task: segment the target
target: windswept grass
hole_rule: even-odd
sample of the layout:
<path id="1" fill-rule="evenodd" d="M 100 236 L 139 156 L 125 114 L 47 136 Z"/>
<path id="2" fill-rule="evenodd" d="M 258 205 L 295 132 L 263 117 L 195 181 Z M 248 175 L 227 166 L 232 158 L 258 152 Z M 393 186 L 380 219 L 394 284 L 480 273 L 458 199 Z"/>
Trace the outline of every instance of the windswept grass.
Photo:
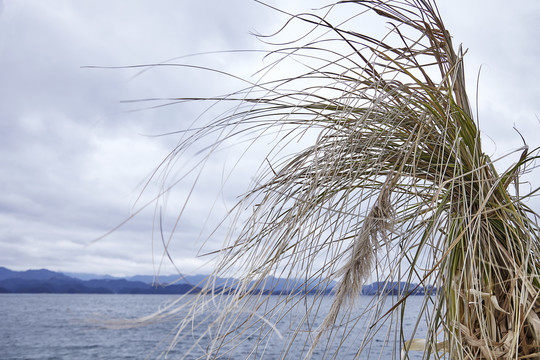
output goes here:
<path id="1" fill-rule="evenodd" d="M 510 155 L 516 162 L 504 172 L 497 171 L 493 160 L 482 151 L 480 132 L 467 97 L 463 66 L 464 51 L 456 49 L 434 3 L 426 0 L 395 1 L 341 1 L 320 10 L 292 16 L 276 36 L 292 35 L 291 42 L 276 44 L 276 51 L 266 55 L 272 61 L 262 72 L 261 81 L 229 96 L 183 100 L 233 101 L 235 108 L 207 125 L 186 130 L 182 141 L 163 165 L 168 172 L 167 165 L 195 144 L 212 138 L 212 144 L 202 153 L 205 160 L 224 144 L 249 139 L 254 146 L 263 139 L 274 139 L 251 190 L 243 196 L 229 217 L 233 222 L 229 239 L 220 252 L 213 277 L 239 277 L 230 296 L 218 296 L 212 278 L 205 284 L 205 292 L 188 305 L 191 316 L 179 324 L 178 337 L 188 336 L 193 326 L 203 326 L 211 343 L 204 345 L 208 358 L 228 358 L 230 349 L 249 336 L 259 339 L 249 358 L 264 358 L 265 344 L 275 331 L 274 324 L 287 315 L 294 304 L 303 303 L 306 314 L 298 327 L 283 335 L 282 357 L 286 359 L 292 345 L 308 359 L 316 348 L 364 330 L 363 341 L 358 341 L 358 357 L 383 322 L 393 321 L 395 357 L 406 357 L 409 350 L 423 350 L 425 358 L 476 359 L 540 359 L 540 237 L 537 214 L 525 204 L 539 189 L 523 195 L 519 186 L 520 176 L 535 167 L 539 149 L 525 146 Z M 425 296 L 425 312 L 417 320 L 429 322 L 426 340 L 404 338 L 399 324 L 408 299 L 401 295 L 388 312 L 383 310 L 384 296 L 379 297 L 361 319 L 348 317 L 362 285 L 367 279 L 383 281 L 405 281 L 437 286 L 437 296 Z M 281 295 L 276 306 L 268 308 L 267 296 L 252 291 L 270 276 L 300 279 L 298 286 L 316 287 L 322 292 L 335 281 L 332 306 L 322 324 L 311 324 L 322 295 Z M 363 17 L 376 14 L 388 31 L 383 37 L 355 30 Z M 283 64 L 294 64 L 299 73 L 282 79 L 272 77 Z M 219 317 L 204 319 L 205 310 L 219 302 Z M 331 24 L 332 14 L 342 11 L 352 14 L 347 20 Z M 292 145 L 304 147 L 291 154 L 279 150 Z M 316 357 L 339 357 L 339 349 Z M 305 32 L 291 31 L 301 25 Z M 161 315 L 175 312 L 174 306 Z"/>

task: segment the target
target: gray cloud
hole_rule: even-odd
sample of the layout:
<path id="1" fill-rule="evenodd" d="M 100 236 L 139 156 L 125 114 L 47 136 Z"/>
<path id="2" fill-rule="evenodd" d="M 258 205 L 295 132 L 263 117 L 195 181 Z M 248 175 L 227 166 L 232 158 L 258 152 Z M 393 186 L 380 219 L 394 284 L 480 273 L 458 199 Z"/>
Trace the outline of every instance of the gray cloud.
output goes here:
<path id="1" fill-rule="evenodd" d="M 153 272 L 152 237 L 154 208 L 150 207 L 106 239 L 90 245 L 91 240 L 102 235 L 132 214 L 138 208 L 131 208 L 140 193 L 145 179 L 175 145 L 175 138 L 147 138 L 140 134 L 157 134 L 185 127 L 200 109 L 188 106 L 180 110 L 171 108 L 137 112 L 124 112 L 131 107 L 119 103 L 125 99 L 180 96 L 208 90 L 208 84 L 201 80 L 201 75 L 173 68 L 149 70 L 137 76 L 138 70 L 113 70 L 80 68 L 85 65 L 114 66 L 154 63 L 187 54 L 238 47 L 252 48 L 255 42 L 246 29 L 231 20 L 231 16 L 258 19 L 250 14 L 258 7 L 254 2 L 245 7 L 243 1 L 221 2 L 210 1 L 190 2 L 164 1 L 157 5 L 142 1 L 108 2 L 55 0 L 45 3 L 6 1 L 0 28 L 0 113 L 2 117 L 0 124 L 0 166 L 2 170 L 0 202 L 0 264 L 16 269 L 46 267 L 57 270 L 125 274 Z M 177 238 L 169 250 L 188 256 L 177 260 L 189 265 L 185 271 L 194 270 L 203 261 L 192 259 L 201 246 L 195 242 L 200 236 L 200 212 L 213 200 L 201 193 L 193 195 L 194 202 L 179 226 Z M 182 199 L 188 191 L 180 189 L 171 193 L 165 220 L 165 233 L 170 231 Z M 154 184 L 137 204 L 142 206 L 160 190 Z M 154 245 L 157 260 L 161 252 L 159 235 Z M 216 57 L 206 56 L 202 61 L 213 62 Z"/>
<path id="2" fill-rule="evenodd" d="M 146 98 L 221 94 L 246 85 L 204 72 L 172 67 L 150 69 L 143 72 L 136 69 L 90 69 L 82 66 L 116 66 L 157 63 L 184 55 L 215 50 L 262 48 L 262 44 L 250 35 L 250 31 L 273 32 L 284 18 L 261 5 L 249 0 L 218 1 L 214 0 L 149 2 L 140 0 L 114 2 L 55 0 L 40 2 L 0 1 L 0 148 L 0 265 L 18 269 L 45 267 L 61 271 L 106 273 L 121 275 L 153 272 L 162 252 L 160 234 L 153 232 L 154 207 L 150 206 L 134 219 L 102 241 L 90 244 L 91 240 L 100 236 L 132 214 L 138 207 L 132 208 L 141 191 L 144 180 L 176 144 L 178 137 L 147 137 L 141 135 L 158 134 L 178 130 L 190 123 L 203 108 L 201 104 L 186 104 L 145 111 L 127 112 L 147 103 L 121 104 L 121 100 Z M 502 1 L 460 1 L 440 3 L 440 10 L 457 42 L 470 49 L 466 59 L 470 94 L 474 95 L 477 70 L 483 64 L 480 86 L 479 110 L 482 129 L 496 141 L 498 155 L 520 146 L 521 138 L 511 130 L 514 123 L 534 143 L 538 127 L 537 121 L 539 90 L 536 81 L 540 76 L 537 65 L 540 51 L 535 45 L 540 11 L 537 1 L 524 1 L 517 7 Z M 247 174 L 258 164 L 254 159 L 242 164 L 219 200 L 215 201 L 223 177 L 234 163 L 232 150 L 225 150 L 209 163 L 179 225 L 170 250 L 182 270 L 188 272 L 209 271 L 204 258 L 195 258 L 203 240 L 234 203 L 235 197 L 251 179 Z M 247 77 L 263 64 L 258 53 L 209 55 L 174 60 L 222 68 Z M 189 180 L 171 192 L 163 210 L 165 237 L 171 232 L 182 203 L 190 194 Z M 311 2 L 274 1 L 275 5 L 300 11 L 317 5 Z M 136 205 L 146 204 L 160 190 L 158 182 L 153 184 Z M 225 236 L 222 232 L 211 237 L 205 249 L 215 249 Z M 177 169 L 186 169 L 193 165 L 194 158 L 187 156 L 177 162 Z M 163 273 L 175 271 L 170 265 L 164 265 Z"/>
<path id="3" fill-rule="evenodd" d="M 496 141 L 499 151 L 507 151 L 521 146 L 521 138 L 512 129 L 513 124 L 526 135 L 530 136 L 538 133 L 538 124 L 535 116 L 539 111 L 537 100 L 540 96 L 540 89 L 535 84 L 540 75 L 540 70 L 536 64 L 540 55 L 540 49 L 532 39 L 533 34 L 540 32 L 540 25 L 537 20 L 540 15 L 540 3 L 531 0 L 520 2 L 520 6 L 501 0 L 489 2 L 483 1 L 473 2 L 460 0 L 451 2 L 440 2 L 439 6 L 446 25 L 452 33 L 456 44 L 463 44 L 463 48 L 468 50 L 465 60 L 471 101 L 475 101 L 477 77 L 480 70 L 479 89 L 479 114 L 482 131 Z M 530 141 L 535 141 L 533 136 Z"/>

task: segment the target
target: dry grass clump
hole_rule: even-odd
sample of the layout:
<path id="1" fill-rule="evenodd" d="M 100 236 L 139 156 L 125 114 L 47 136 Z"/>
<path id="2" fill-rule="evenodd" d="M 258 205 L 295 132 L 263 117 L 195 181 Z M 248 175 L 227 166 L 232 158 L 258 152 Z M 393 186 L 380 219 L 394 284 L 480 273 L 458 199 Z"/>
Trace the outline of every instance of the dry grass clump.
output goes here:
<path id="1" fill-rule="evenodd" d="M 255 145 L 268 134 L 275 140 L 253 187 L 230 214 L 232 219 L 243 219 L 222 250 L 213 277 L 235 276 L 239 279 L 229 296 L 220 296 L 210 278 L 203 293 L 186 306 L 191 316 L 179 325 L 178 337 L 201 325 L 210 341 L 204 348 L 208 358 L 226 357 L 248 338 L 257 338 L 248 358 L 263 358 L 278 323 L 291 314 L 291 308 L 302 304 L 305 316 L 283 335 L 281 356 L 286 359 L 292 347 L 304 357 L 337 358 L 344 349 L 340 345 L 347 336 L 363 336 L 357 343 L 356 356 L 369 348 L 369 340 L 384 321 L 394 321 L 395 335 L 386 334 L 396 348 L 393 356 L 408 357 L 408 351 L 422 348 L 425 357 L 460 359 L 540 359 L 540 236 L 537 214 L 525 204 L 537 190 L 525 195 L 519 191 L 519 176 L 535 167 L 539 149 L 519 148 L 519 158 L 507 171 L 497 172 L 493 160 L 483 152 L 478 126 L 468 101 L 463 70 L 463 51 L 455 49 L 434 3 L 426 0 L 393 1 L 340 1 L 320 11 L 292 16 L 279 34 L 286 34 L 290 26 L 301 24 L 308 30 L 267 56 L 275 61 L 265 69 L 270 75 L 281 65 L 293 61 L 304 70 L 296 76 L 280 79 L 263 80 L 249 88 L 217 100 L 243 100 L 233 111 L 202 128 L 191 130 L 173 154 L 177 155 L 208 136 L 218 138 L 204 156 L 209 156 L 224 143 L 250 133 Z M 428 332 L 424 341 L 403 337 L 400 321 L 408 299 L 405 295 L 396 299 L 388 312 L 380 295 L 360 319 L 349 316 L 364 281 L 376 278 L 382 282 L 405 281 L 438 286 L 437 295 L 425 297 L 425 312 L 419 315 L 417 325 L 427 320 Z M 272 276 L 288 278 L 299 290 L 316 289 L 317 295 L 280 295 L 270 308 L 267 295 L 252 291 Z M 375 13 L 389 30 L 385 36 L 372 36 L 354 29 L 365 16 Z M 333 303 L 322 323 L 313 325 L 324 290 L 334 282 Z M 210 306 L 222 309 L 218 316 L 194 323 Z M 353 17 L 331 24 L 332 15 L 342 8 Z M 292 143 L 309 144 L 292 154 L 279 151 Z M 316 352 L 320 343 L 326 351 Z"/>

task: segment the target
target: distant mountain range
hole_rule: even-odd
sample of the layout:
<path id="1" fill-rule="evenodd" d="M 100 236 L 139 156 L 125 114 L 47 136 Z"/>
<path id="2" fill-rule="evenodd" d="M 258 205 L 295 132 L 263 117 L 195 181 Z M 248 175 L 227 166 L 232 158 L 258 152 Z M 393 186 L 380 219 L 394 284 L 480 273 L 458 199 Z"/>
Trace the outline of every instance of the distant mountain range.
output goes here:
<path id="1" fill-rule="evenodd" d="M 105 275 L 84 274 L 70 273 L 65 274 L 44 269 L 21 271 L 13 271 L 0 266 L 0 293 L 59 293 L 102 294 L 177 294 L 200 293 L 202 285 L 208 276 L 202 275 L 181 277 L 176 275 L 155 277 L 151 276 L 141 275 L 125 278 L 117 278 Z M 306 284 L 299 280 L 268 277 L 262 284 L 251 284 L 254 293 L 275 294 L 310 294 L 319 293 L 330 294 L 334 283 L 320 290 L 317 286 Z M 426 291 L 424 287 L 406 283 L 388 283 L 378 282 L 363 287 L 362 295 L 374 295 L 379 292 L 389 294 L 412 293 L 412 295 L 424 295 Z M 239 282 L 231 278 L 217 278 L 215 282 L 215 292 L 226 294 Z M 436 288 L 429 288 L 429 292 L 433 293 Z"/>
<path id="2" fill-rule="evenodd" d="M 141 275 L 125 278 L 117 278 L 105 275 L 81 274 L 72 273 L 66 274 L 45 269 L 21 271 L 13 271 L 4 267 L 0 267 L 0 293 L 72 293 L 95 294 L 175 294 L 200 293 L 207 276 L 203 275 L 187 276 L 162 276 L 158 277 Z M 309 287 L 295 280 L 268 277 L 265 282 L 257 286 L 252 283 L 252 292 L 270 294 L 296 293 L 300 294 L 320 292 L 330 293 L 331 287 L 321 292 L 315 287 Z M 231 278 L 216 278 L 214 282 L 214 292 L 225 294 L 230 292 L 239 281 Z"/>
<path id="3" fill-rule="evenodd" d="M 405 294 L 416 295 L 435 294 L 437 289 L 433 286 L 427 287 L 427 288 L 413 283 L 401 282 L 392 282 L 388 283 L 384 282 L 376 282 L 369 285 L 363 285 L 361 293 L 363 295 L 376 295 L 382 293 L 388 295 L 397 295 L 407 293 Z"/>
<path id="4" fill-rule="evenodd" d="M 10 270 L 4 267 L 0 267 L 0 293 L 72 293 L 95 294 L 185 294 L 191 292 L 200 292 L 200 288 L 185 283 L 166 286 L 157 286 L 141 281 L 132 281 L 125 279 L 108 277 L 99 279 L 82 280 L 65 274 L 44 269 L 38 270 L 29 270 L 20 272 Z"/>

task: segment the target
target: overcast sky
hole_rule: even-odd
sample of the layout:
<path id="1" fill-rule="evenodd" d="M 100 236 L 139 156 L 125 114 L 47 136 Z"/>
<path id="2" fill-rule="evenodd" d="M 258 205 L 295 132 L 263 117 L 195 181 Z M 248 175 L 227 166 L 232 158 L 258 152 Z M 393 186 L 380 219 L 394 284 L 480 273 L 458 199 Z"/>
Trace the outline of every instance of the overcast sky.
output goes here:
<path id="1" fill-rule="evenodd" d="M 120 223 L 154 195 L 158 189 L 153 185 L 136 204 L 145 179 L 175 145 L 177 137 L 149 137 L 187 127 L 202 109 L 199 105 L 177 106 L 141 111 L 128 111 L 146 104 L 125 104 L 123 100 L 162 97 L 216 95 L 234 83 L 223 84 L 205 72 L 171 68 L 152 69 L 141 73 L 139 69 L 97 69 L 84 66 L 121 66 L 158 63 L 181 56 L 208 51 L 239 49 L 261 49 L 265 47 L 249 32 L 269 33 L 278 29 L 284 18 L 277 13 L 251 0 L 148 1 L 130 0 L 0 0 L 0 265 L 16 270 L 46 268 L 58 271 L 120 275 L 153 274 L 160 259 L 160 247 L 152 242 L 154 208 L 150 207 L 111 235 L 97 242 L 91 242 Z M 531 146 L 539 146 L 540 125 L 536 117 L 540 112 L 540 45 L 540 2 L 536 0 L 507 1 L 497 0 L 439 0 L 442 16 L 456 43 L 469 49 L 466 59 L 469 94 L 474 102 L 477 72 L 482 64 L 479 88 L 479 115 L 488 154 L 502 155 L 522 145 L 520 137 L 511 128 L 516 125 Z M 204 259 L 195 257 L 204 234 L 205 210 L 213 206 L 223 213 L 237 194 L 225 193 L 223 204 L 214 205 L 215 192 L 208 196 L 215 183 L 203 180 L 193 194 L 193 206 L 187 210 L 170 250 L 180 270 L 188 274 L 207 273 L 209 268 Z M 211 66 L 247 76 L 263 65 L 260 53 L 245 53 L 240 55 L 211 55 L 174 60 Z M 178 197 L 169 203 L 165 216 L 170 220 L 181 210 L 181 199 L 190 190 L 181 188 L 175 190 Z M 292 11 L 309 10 L 314 1 L 297 1 L 292 4 L 285 0 L 269 2 Z M 206 249 L 217 248 L 220 234 L 215 234 Z M 167 274 L 175 270 L 166 264 L 160 272 Z"/>

